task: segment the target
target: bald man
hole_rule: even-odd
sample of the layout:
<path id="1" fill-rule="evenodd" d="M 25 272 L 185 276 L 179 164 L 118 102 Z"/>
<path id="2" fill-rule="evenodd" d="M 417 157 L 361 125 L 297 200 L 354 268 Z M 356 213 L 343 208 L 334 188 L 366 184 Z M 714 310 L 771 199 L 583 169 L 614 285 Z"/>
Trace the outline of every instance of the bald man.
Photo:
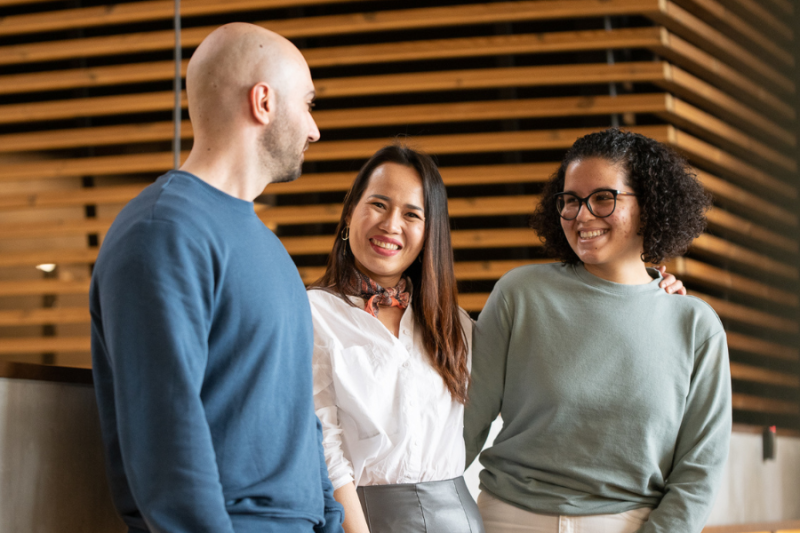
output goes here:
<path id="1" fill-rule="evenodd" d="M 248 24 L 229 24 L 216 30 L 201 43 L 190 61 L 187 74 L 189 109 L 194 131 L 194 145 L 185 165 L 160 177 L 122 210 L 105 238 L 94 269 L 91 293 L 93 371 L 112 494 L 118 510 L 131 532 L 242 533 L 341 532 L 342 507 L 334 501 L 322 451 L 320 425 L 314 413 L 311 365 L 313 337 L 309 303 L 297 269 L 278 239 L 255 215 L 253 201 L 269 183 L 297 179 L 305 150 L 320 134 L 310 113 L 315 93 L 306 61 L 290 42 L 267 30 Z"/>

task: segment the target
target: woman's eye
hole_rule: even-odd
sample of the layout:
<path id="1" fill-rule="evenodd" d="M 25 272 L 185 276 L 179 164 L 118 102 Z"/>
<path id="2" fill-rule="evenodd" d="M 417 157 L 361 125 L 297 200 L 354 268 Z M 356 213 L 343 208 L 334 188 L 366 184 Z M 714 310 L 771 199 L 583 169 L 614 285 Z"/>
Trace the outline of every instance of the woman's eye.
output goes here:
<path id="1" fill-rule="evenodd" d="M 386 206 L 381 202 L 372 202 L 372 205 L 379 208 L 383 208 Z"/>
<path id="2" fill-rule="evenodd" d="M 423 218 L 417 213 L 413 212 L 409 212 L 408 214 L 407 212 L 407 216 L 421 220 Z"/>

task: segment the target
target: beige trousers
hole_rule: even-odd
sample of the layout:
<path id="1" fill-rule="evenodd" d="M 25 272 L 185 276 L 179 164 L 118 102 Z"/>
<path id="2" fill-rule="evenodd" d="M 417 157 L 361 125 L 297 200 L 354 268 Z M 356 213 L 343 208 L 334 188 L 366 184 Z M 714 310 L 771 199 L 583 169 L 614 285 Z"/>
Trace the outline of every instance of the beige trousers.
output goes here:
<path id="1" fill-rule="evenodd" d="M 486 533 L 635 533 L 646 521 L 652 509 L 642 508 L 617 514 L 592 515 L 584 516 L 556 516 L 535 514 L 508 504 L 492 496 L 485 491 L 481 491 L 478 498 L 478 506 L 483 519 Z"/>

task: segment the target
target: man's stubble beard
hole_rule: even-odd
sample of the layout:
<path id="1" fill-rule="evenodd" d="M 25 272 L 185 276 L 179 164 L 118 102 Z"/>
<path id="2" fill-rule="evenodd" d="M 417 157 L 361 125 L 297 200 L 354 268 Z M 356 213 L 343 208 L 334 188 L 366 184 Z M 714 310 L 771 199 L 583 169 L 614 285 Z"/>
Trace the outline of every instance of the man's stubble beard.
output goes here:
<path id="1" fill-rule="evenodd" d="M 298 179 L 302 172 L 303 153 L 308 146 L 308 140 L 299 154 L 295 154 L 292 144 L 295 136 L 289 125 L 288 117 L 282 112 L 276 119 L 277 125 L 265 130 L 262 135 L 260 144 L 262 164 L 272 177 L 271 183 L 289 182 Z"/>

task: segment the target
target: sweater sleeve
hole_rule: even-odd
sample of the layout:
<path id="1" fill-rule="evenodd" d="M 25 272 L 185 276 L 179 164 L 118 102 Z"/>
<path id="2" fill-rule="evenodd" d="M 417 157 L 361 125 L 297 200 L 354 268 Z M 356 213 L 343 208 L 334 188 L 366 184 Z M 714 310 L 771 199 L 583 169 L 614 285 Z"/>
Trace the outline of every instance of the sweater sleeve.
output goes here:
<path id="1" fill-rule="evenodd" d="M 694 369 L 685 411 L 676 444 L 672 469 L 666 481 L 662 500 L 650 515 L 648 520 L 638 532 L 642 533 L 658 533 L 680 531 L 689 533 L 701 531 L 710 513 L 727 458 L 731 432 L 731 382 L 725 331 L 718 331 L 696 350 Z"/>
<path id="2" fill-rule="evenodd" d="M 342 445 L 342 435 L 343 431 L 339 424 L 331 358 L 332 343 L 326 342 L 324 338 L 323 327 L 320 323 L 318 313 L 312 306 L 312 315 L 314 319 L 315 340 L 313 354 L 313 386 L 314 400 L 316 413 L 321 423 L 322 431 L 322 448 L 329 478 L 334 490 L 354 481 L 354 473 L 353 466 L 344 453 Z"/>
<path id="3" fill-rule="evenodd" d="M 322 482 L 322 488 L 324 499 L 324 524 L 319 525 L 314 528 L 316 533 L 343 533 L 342 525 L 344 516 L 344 510 L 341 504 L 334 499 L 334 490 L 328 474 L 322 442 L 323 437 L 322 424 L 318 418 L 316 424 L 318 434 L 319 448 L 320 475 Z"/>
<path id="4" fill-rule="evenodd" d="M 504 392 L 506 361 L 512 326 L 512 322 L 505 298 L 500 288 L 496 286 L 490 296 L 473 329 L 473 344 L 471 381 L 469 391 L 469 397 L 465 409 L 464 437 L 466 448 L 466 468 L 470 465 L 480 452 L 488 436 L 492 422 L 496 419 L 502 407 L 502 400 Z"/>
<path id="5" fill-rule="evenodd" d="M 113 256 L 107 256 L 101 272 L 96 272 L 100 319 L 97 324 L 112 373 L 116 431 L 123 465 L 131 493 L 148 527 L 153 531 L 208 533 L 234 532 L 226 509 L 212 438 L 201 399 L 201 393 L 208 356 L 208 337 L 212 315 L 214 282 L 213 267 L 209 252 L 171 223 L 147 222 L 134 227 L 126 237 L 125 246 L 115 248 Z"/>

